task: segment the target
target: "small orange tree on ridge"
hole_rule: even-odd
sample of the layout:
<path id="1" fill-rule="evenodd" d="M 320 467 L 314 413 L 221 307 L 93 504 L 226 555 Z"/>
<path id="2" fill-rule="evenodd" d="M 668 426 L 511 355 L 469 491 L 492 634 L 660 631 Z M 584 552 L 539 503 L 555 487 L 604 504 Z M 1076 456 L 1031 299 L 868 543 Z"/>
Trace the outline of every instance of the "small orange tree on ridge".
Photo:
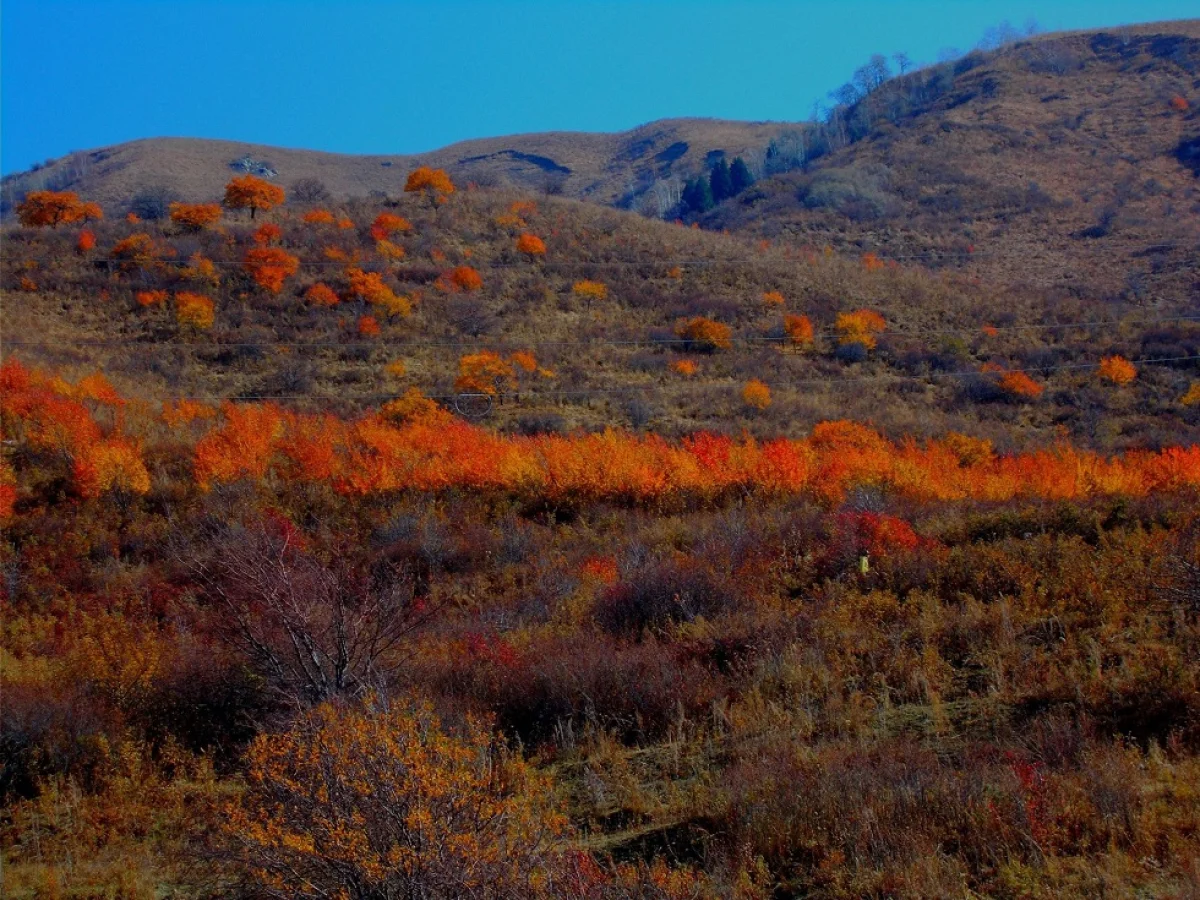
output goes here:
<path id="1" fill-rule="evenodd" d="M 81 202 L 76 192 L 34 191 L 29 193 L 16 209 L 20 223 L 27 227 L 47 227 L 56 228 L 58 225 L 103 218 L 103 213 L 98 204 L 91 202 Z"/>
<path id="2" fill-rule="evenodd" d="M 252 175 L 248 175 L 241 177 L 235 177 L 226 185 L 223 205 L 231 209 L 250 209 L 253 220 L 258 210 L 267 211 L 284 202 L 285 194 L 282 188 Z"/>

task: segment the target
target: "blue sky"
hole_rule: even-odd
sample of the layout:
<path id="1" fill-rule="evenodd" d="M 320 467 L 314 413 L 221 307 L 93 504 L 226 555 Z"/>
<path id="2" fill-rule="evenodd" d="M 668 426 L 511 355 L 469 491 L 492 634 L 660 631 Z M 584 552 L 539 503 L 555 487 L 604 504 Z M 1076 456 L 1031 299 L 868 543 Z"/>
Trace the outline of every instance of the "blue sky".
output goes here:
<path id="1" fill-rule="evenodd" d="M 76 150 L 150 136 L 199 136 L 344 152 L 411 153 L 472 137 L 557 129 L 620 130 L 662 117 L 705 116 L 754 120 L 800 120 L 872 53 L 905 51 L 916 61 L 933 61 L 943 47 L 971 48 L 989 25 L 1036 19 L 1044 31 L 1196 16 L 1196 0 L 1095 0 L 1049 3 L 972 0 L 826 0 L 822 2 L 651 2 L 357 2 L 353 0 L 4 0 L 0 26 L 0 167 L 6 173 Z"/>

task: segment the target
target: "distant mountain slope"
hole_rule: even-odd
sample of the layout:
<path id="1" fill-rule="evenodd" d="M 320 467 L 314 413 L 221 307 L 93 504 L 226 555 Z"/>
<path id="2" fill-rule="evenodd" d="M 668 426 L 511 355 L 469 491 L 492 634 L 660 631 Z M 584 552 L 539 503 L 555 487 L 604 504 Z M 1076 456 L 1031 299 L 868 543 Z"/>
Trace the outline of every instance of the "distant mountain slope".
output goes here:
<path id="1" fill-rule="evenodd" d="M 804 169 L 763 181 L 741 197 L 714 210 L 701 220 L 704 227 L 755 232 L 774 239 L 969 269 L 983 279 L 1055 293 L 1149 301 L 1155 294 L 1196 304 L 1200 286 L 1200 21 L 1162 23 L 1112 32 L 1086 32 L 1040 37 L 891 80 L 844 111 L 840 124 L 852 142 L 831 150 Z"/>
<path id="2" fill-rule="evenodd" d="M 216 199 L 234 171 L 230 165 L 243 157 L 270 164 L 274 180 L 285 186 L 305 178 L 319 178 L 336 198 L 383 192 L 394 196 L 402 191 L 407 172 L 421 164 L 447 169 L 457 181 L 494 185 L 506 182 L 526 191 L 550 188 L 571 197 L 620 206 L 634 205 L 657 179 L 674 174 L 691 175 L 705 170 L 710 154 L 723 152 L 728 156 L 764 151 L 771 139 L 797 126 L 778 123 L 751 123 L 704 119 L 672 119 L 653 122 L 622 133 L 553 132 L 471 140 L 419 155 L 359 156 L 280 148 L 227 141 L 181 138 L 147 139 L 69 155 L 33 171 L 4 178 L 5 209 L 27 191 L 47 187 L 76 190 L 116 210 L 140 190 L 160 186 L 188 200 Z"/>

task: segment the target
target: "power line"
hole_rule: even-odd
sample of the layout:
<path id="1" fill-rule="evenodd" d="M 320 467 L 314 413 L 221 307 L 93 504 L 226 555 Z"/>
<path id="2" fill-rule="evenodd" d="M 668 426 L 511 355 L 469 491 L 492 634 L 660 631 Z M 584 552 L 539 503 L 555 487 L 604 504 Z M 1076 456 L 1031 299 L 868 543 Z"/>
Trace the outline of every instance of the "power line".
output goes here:
<path id="1" fill-rule="evenodd" d="M 224 349 L 256 349 L 279 348 L 301 349 L 452 348 L 492 349 L 505 347 L 521 349 L 536 348 L 571 348 L 593 346 L 670 346 L 703 343 L 689 338 L 600 338 L 577 341 L 549 341 L 525 342 L 473 340 L 438 341 L 414 340 L 279 341 L 275 340 L 243 341 L 198 344 L 173 341 L 127 339 L 115 340 L 73 341 L 69 347 L 97 347 L 166 348 L 176 351 L 218 351 Z M 1084 322 L 1048 323 L 949 329 L 887 329 L 881 334 L 906 337 L 977 336 L 985 333 L 985 328 L 1002 333 L 1022 331 L 1040 331 L 1085 328 L 1145 326 L 1184 322 L 1200 322 L 1200 314 L 1137 320 L 1100 320 Z M 787 344 L 791 339 L 786 336 L 761 335 L 730 338 L 731 343 L 751 345 Z M 53 348 L 61 346 L 61 342 L 30 340 L 0 340 L 0 346 Z M 830 336 L 838 333 L 836 326 L 828 326 L 815 331 L 815 335 Z"/>
<path id="2" fill-rule="evenodd" d="M 983 376 L 987 374 L 975 369 L 917 375 L 886 373 L 857 376 L 827 376 L 779 381 L 772 387 L 799 387 L 818 384 L 842 385 L 875 381 L 923 381 L 934 378 L 959 378 Z M 275 395 L 239 395 L 232 397 L 213 395 L 201 395 L 158 398 L 162 403 L 183 401 L 206 402 L 252 402 L 352 400 L 357 403 L 375 400 L 391 400 L 397 397 L 396 392 L 360 394 L 354 397 L 323 397 L 311 394 Z M 663 385 L 633 385 L 619 388 L 590 388 L 575 390 L 551 390 L 535 389 L 498 392 L 494 397 L 498 400 L 537 397 L 560 397 L 662 392 Z M 1098 369 L 1103 363 L 1091 362 L 1020 368 L 1011 371 L 1042 374 L 1059 371 Z M 1132 359 L 1132 363 L 1143 365 L 1200 360 L 1200 354 L 1180 356 Z M 423 395 L 432 400 L 453 400 L 475 393 L 471 391 Z M 713 383 L 689 382 L 675 382 L 677 388 L 694 389 L 714 388 Z"/>

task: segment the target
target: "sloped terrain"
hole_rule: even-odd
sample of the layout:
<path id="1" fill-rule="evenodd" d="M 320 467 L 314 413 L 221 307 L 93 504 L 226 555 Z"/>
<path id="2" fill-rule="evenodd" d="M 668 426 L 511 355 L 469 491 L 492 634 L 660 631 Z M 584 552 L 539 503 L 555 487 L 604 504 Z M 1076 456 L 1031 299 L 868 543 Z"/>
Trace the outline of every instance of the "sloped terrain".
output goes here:
<path id="1" fill-rule="evenodd" d="M 457 173 L 496 173 L 446 195 L 401 193 L 401 166 L 196 141 L 126 144 L 85 176 L 109 216 L 59 227 L 4 227 L 0 282 L 0 848 L 5 897 L 485 897 L 491 900 L 705 900 L 1200 896 L 1200 324 L 1191 241 L 1194 40 L 1150 26 L 1121 36 L 1069 35 L 1016 46 L 892 83 L 909 97 L 889 120 L 843 109 L 847 139 L 802 171 L 763 181 L 691 226 L 543 191 L 537 175 L 586 170 L 578 137 L 475 142 L 453 150 Z M 212 209 L 191 224 L 124 217 L 133 193 L 178 174 L 187 199 L 214 200 L 246 150 L 280 181 L 319 176 L 336 195 L 258 212 Z M 590 157 L 598 198 L 642 164 L 705 166 L 696 132 L 677 122 L 642 150 L 626 136 Z M 1147 177 L 1110 185 L 1125 153 Z"/>
<path id="2" fill-rule="evenodd" d="M 81 375 L 100 368 L 126 392 L 152 402 L 182 397 L 279 399 L 290 405 L 351 411 L 372 408 L 413 387 L 454 408 L 464 356 L 529 351 L 551 375 L 524 374 L 477 414 L 505 429 L 565 431 L 623 425 L 678 434 L 704 429 L 799 435 L 823 419 L 846 417 L 874 423 L 896 437 L 955 429 L 981 434 L 1006 447 L 1050 443 L 1065 427 L 1077 441 L 1103 448 L 1167 444 L 1198 432 L 1197 408 L 1180 404 L 1199 368 L 1200 325 L 1177 305 L 1112 304 L 1087 296 L 1067 302 L 913 265 L 793 248 L 661 222 L 564 198 L 527 198 L 483 189 L 458 192 L 440 207 L 408 194 L 387 207 L 359 202 L 336 208 L 346 227 L 310 222 L 290 206 L 269 215 L 273 246 L 296 258 L 297 272 L 274 291 L 260 286 L 245 266 L 263 235 L 245 215 L 232 214 L 216 229 L 191 234 L 170 224 L 103 222 L 93 226 L 97 246 L 81 254 L 75 229 L 10 229 L 3 271 L 5 347 L 21 359 Z M 883 316 L 873 348 L 852 349 L 838 317 L 864 308 Z M 353 292 L 354 271 L 372 273 L 411 309 L 407 315 L 372 304 Z M 1133 383 L 1116 388 L 1098 377 L 1098 364 L 1108 354 L 1149 361 Z M 202 295 L 215 305 L 211 329 L 189 328 L 173 311 L 180 293 Z M 729 331 L 727 346 L 694 346 L 679 329 L 700 316 Z M 1006 393 L 996 385 L 1006 371 L 1026 371 L 1038 381 L 1033 398 Z M 381 244 L 370 232 L 378 215 L 402 216 L 411 227 Z M 740 392 L 755 378 L 769 386 L 773 402 L 763 411 L 746 404 Z M 130 264 L 119 247 L 138 234 L 154 245 L 154 258 Z M 479 274 L 479 285 L 464 290 L 446 280 L 458 266 Z M 804 317 L 813 330 L 811 341 L 789 337 L 787 316 Z M 530 256 L 517 250 L 520 234 L 541 236 L 546 252 Z M 315 303 L 308 292 L 319 283 L 333 291 L 333 306 Z M 378 322 L 378 335 L 359 330 L 366 315 Z M 385 366 L 399 359 L 405 376 L 389 376 Z M 583 282 L 599 287 L 600 297 L 579 291 Z"/>
<path id="3" fill-rule="evenodd" d="M 988 283 L 1010 285 L 1052 296 L 1188 304 L 1200 293 L 1200 188 L 1192 149 L 1200 136 L 1200 25 L 1180 21 L 1123 32 L 1078 33 L 1023 41 L 989 54 L 979 53 L 887 82 L 847 109 L 825 130 L 856 139 L 823 155 L 806 169 L 758 183 L 752 191 L 712 212 L 703 222 L 706 227 L 745 230 L 780 239 L 960 268 Z"/>
<path id="4" fill-rule="evenodd" d="M 504 184 L 539 192 L 547 190 L 608 205 L 630 206 L 641 202 L 655 180 L 678 174 L 689 176 L 705 170 L 710 153 L 721 152 L 730 157 L 764 150 L 773 138 L 796 126 L 700 119 L 670 119 L 614 134 L 559 132 L 473 140 L 417 155 L 353 156 L 215 140 L 156 138 L 71 154 L 33 171 L 4 178 L 5 211 L 25 192 L 48 187 L 86 193 L 113 213 L 122 212 L 139 191 L 160 187 L 174 197 L 192 202 L 219 200 L 224 184 L 241 169 L 231 165 L 240 160 L 286 187 L 304 179 L 319 179 L 338 200 L 378 193 L 394 196 L 402 192 L 408 171 L 422 165 L 445 169 L 460 183 Z"/>

